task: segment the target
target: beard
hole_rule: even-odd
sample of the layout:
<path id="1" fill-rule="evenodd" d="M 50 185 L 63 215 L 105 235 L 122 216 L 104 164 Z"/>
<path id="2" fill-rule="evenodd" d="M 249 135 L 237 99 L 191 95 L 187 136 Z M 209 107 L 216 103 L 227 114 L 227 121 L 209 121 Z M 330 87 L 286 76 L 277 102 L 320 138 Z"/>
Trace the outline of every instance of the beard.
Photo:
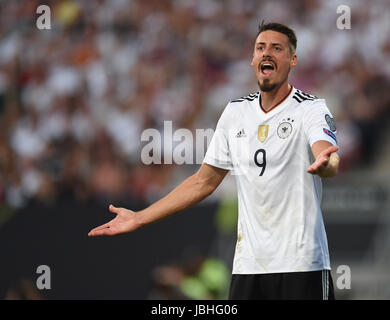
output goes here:
<path id="1" fill-rule="evenodd" d="M 265 92 L 269 92 L 274 90 L 279 86 L 275 83 L 269 83 L 271 82 L 267 79 L 262 82 L 263 83 L 258 82 L 258 85 L 260 89 L 260 91 Z"/>
<path id="2" fill-rule="evenodd" d="M 270 92 L 274 90 L 279 88 L 283 82 L 283 81 L 279 83 L 271 82 L 271 80 L 269 79 L 263 79 L 263 81 L 262 82 L 258 81 L 258 85 L 260 89 L 260 91 L 266 92 Z M 289 66 L 286 74 L 286 78 L 287 78 L 291 68 Z M 261 63 L 259 63 L 258 68 L 259 72 L 261 69 Z"/>

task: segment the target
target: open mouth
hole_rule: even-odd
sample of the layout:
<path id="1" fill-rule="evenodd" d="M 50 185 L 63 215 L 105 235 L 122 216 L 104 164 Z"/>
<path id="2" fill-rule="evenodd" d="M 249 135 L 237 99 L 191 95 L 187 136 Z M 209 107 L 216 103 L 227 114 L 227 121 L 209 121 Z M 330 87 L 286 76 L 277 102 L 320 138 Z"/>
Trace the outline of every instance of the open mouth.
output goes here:
<path id="1" fill-rule="evenodd" d="M 271 62 L 263 62 L 260 67 L 261 73 L 265 76 L 269 76 L 276 68 L 275 64 Z"/>

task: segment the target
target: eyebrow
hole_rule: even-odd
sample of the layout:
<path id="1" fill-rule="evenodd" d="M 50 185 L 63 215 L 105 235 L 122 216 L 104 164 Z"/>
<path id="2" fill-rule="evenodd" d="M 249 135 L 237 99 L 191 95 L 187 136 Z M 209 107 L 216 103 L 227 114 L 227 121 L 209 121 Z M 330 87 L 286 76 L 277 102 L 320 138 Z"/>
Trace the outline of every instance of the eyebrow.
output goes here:
<path id="1" fill-rule="evenodd" d="M 276 45 L 283 46 L 281 43 L 270 43 L 274 46 Z M 265 44 L 267 43 L 264 42 L 257 42 L 256 45 Z"/>

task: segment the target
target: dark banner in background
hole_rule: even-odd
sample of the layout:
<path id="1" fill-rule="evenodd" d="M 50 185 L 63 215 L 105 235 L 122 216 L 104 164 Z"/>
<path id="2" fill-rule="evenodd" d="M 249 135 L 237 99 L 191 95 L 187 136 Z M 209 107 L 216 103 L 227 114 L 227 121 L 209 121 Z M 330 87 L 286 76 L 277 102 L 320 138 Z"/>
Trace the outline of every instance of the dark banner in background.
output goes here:
<path id="1" fill-rule="evenodd" d="M 184 257 L 191 256 L 195 259 L 207 255 L 215 233 L 214 221 L 217 204 L 209 204 L 198 206 L 162 221 L 150 225 L 130 234 L 115 237 L 91 238 L 87 236 L 90 229 L 113 218 L 113 214 L 108 211 L 108 206 L 95 202 L 81 203 L 67 199 L 58 203 L 54 207 L 33 203 L 22 210 L 0 228 L 1 273 L 0 278 L 0 298 L 85 299 L 147 299 L 153 290 L 153 271 L 158 266 L 173 263 Z M 37 273 L 37 267 L 45 265 L 50 268 L 51 289 L 37 290 L 36 280 L 43 274 Z M 135 209 L 142 204 L 126 203 L 126 207 Z"/>

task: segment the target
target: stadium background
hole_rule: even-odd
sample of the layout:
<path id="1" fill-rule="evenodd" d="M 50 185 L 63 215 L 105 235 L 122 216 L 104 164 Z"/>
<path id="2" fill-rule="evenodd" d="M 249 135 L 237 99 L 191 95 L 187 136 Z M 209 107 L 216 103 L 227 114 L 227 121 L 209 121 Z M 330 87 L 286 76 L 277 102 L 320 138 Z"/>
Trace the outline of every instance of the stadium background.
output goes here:
<path id="1" fill-rule="evenodd" d="M 250 65 L 253 42 L 260 20 L 283 22 L 295 29 L 298 37 L 298 67 L 292 72 L 291 83 L 298 88 L 326 99 L 336 119 L 342 161 L 340 175 L 324 182 L 323 208 L 330 249 L 336 295 L 340 299 L 390 299 L 390 220 L 389 216 L 390 166 L 390 96 L 389 92 L 390 70 L 390 3 L 386 1 L 315 1 L 190 0 L 0 1 L 0 298 L 6 299 L 203 299 L 226 297 L 235 239 L 236 200 L 234 179 L 230 175 L 212 196 L 192 209 L 129 234 L 111 238 L 92 239 L 87 237 L 88 230 L 112 218 L 107 209 L 109 203 L 135 210 L 142 208 L 164 195 L 186 177 L 197 170 L 198 165 L 143 165 L 140 156 L 142 131 L 147 128 L 163 129 L 163 120 L 172 120 L 174 128 L 202 129 L 213 128 L 227 101 L 258 90 Z M 338 5 L 347 5 L 351 7 L 352 21 L 351 30 L 339 30 L 336 25 Z M 39 30 L 36 26 L 38 15 L 35 10 L 42 3 L 51 8 L 51 30 Z M 37 290 L 38 265 L 48 265 L 51 270 L 51 290 Z M 351 270 L 351 289 L 337 290 L 337 267 L 347 265 Z"/>

